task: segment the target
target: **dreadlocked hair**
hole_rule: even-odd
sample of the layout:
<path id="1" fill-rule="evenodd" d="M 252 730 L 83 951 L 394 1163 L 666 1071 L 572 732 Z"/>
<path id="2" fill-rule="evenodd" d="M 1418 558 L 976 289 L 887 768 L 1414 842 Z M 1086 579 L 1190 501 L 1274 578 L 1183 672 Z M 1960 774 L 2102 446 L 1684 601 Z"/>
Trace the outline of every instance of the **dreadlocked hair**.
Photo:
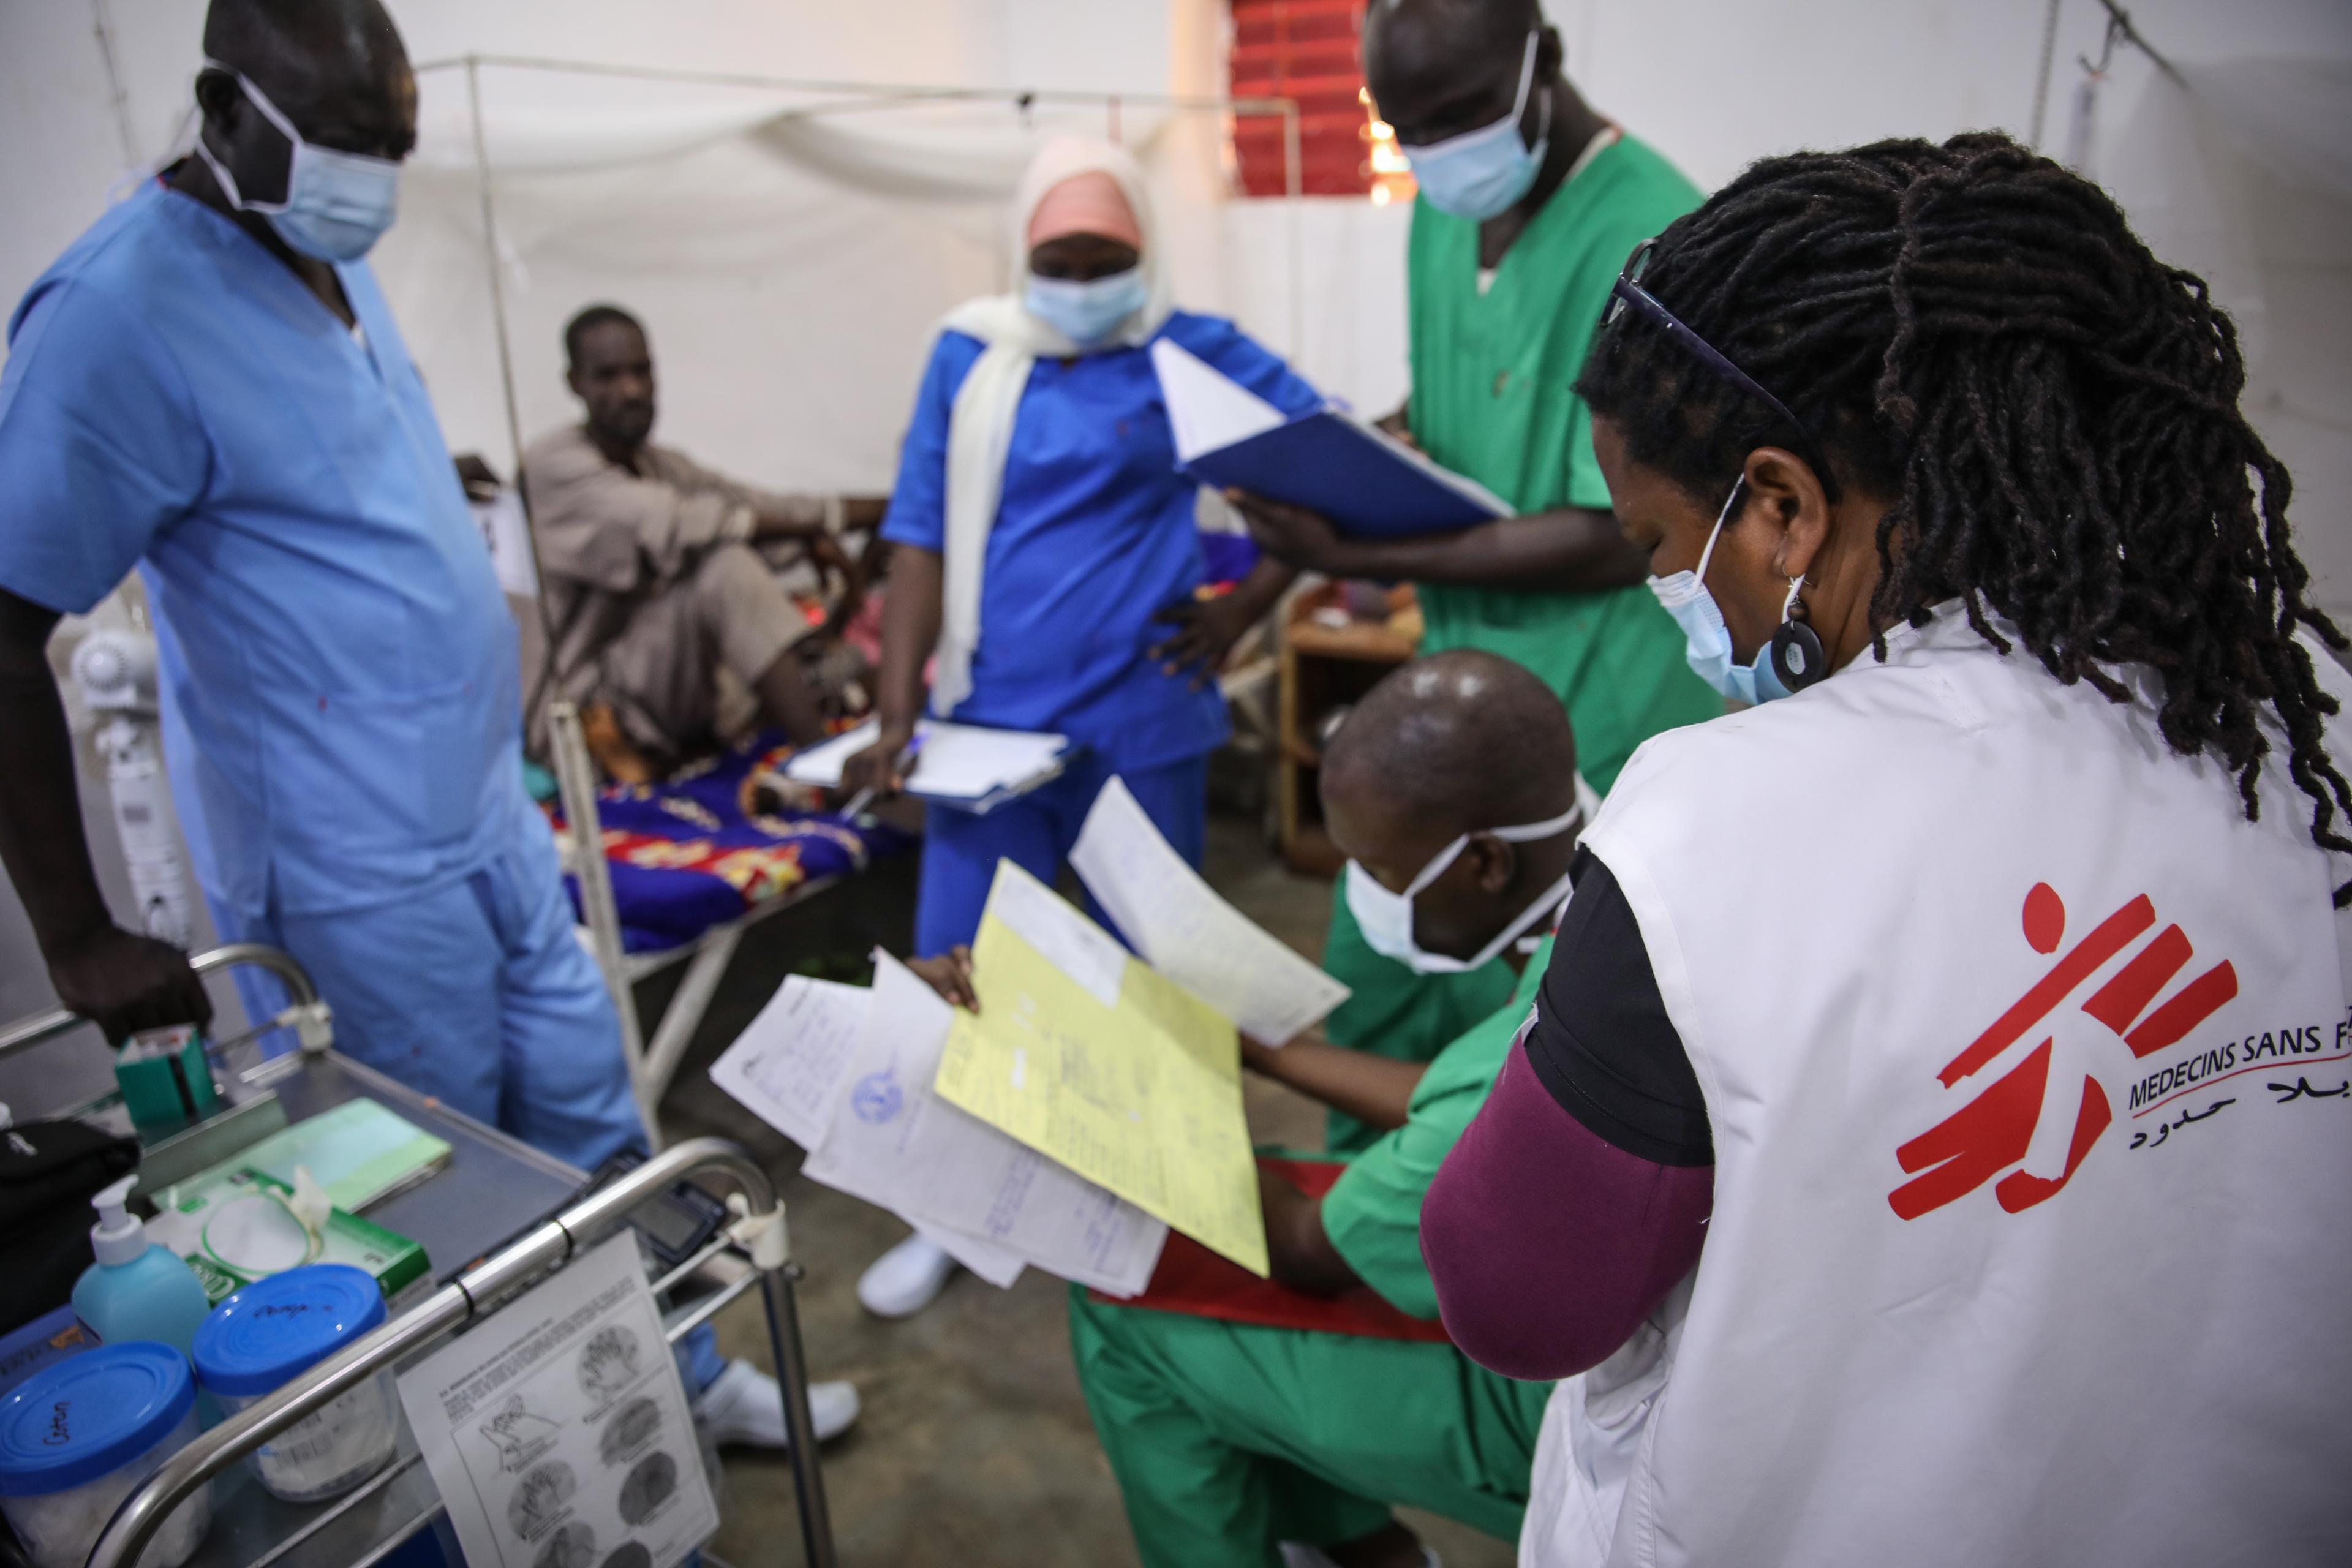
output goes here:
<path id="1" fill-rule="evenodd" d="M 1935 605 L 1958 597 L 1972 628 L 2004 655 L 2013 648 L 1986 613 L 1995 611 L 2054 678 L 2128 701 L 2116 666 L 2141 664 L 2160 678 L 2159 732 L 2177 754 L 2213 753 L 2235 773 L 2247 817 L 2257 818 L 2266 703 L 2286 744 L 2288 773 L 2313 803 L 2311 837 L 2324 848 L 2352 853 L 2336 813 L 2352 813 L 2352 789 L 2326 752 L 2323 721 L 2338 705 L 2318 684 L 2299 626 L 2340 650 L 2347 639 L 2305 595 L 2309 574 L 2293 549 L 2286 519 L 2291 477 L 2238 412 L 2245 374 L 2235 330 L 2199 277 L 2158 261 L 2100 189 L 2000 134 L 1975 133 L 1937 145 L 1914 139 L 1762 161 L 1660 236 L 1641 279 L 1644 289 L 1819 434 L 1838 480 L 1894 500 L 1875 532 L 1881 573 L 1871 607 L 1874 626 L 1927 623 Z M 1769 406 L 1718 377 L 1638 311 L 1627 310 L 1601 330 L 1577 391 L 1623 431 L 1629 455 L 1704 500 L 1726 494 L 1759 445 L 1807 446 Z"/>

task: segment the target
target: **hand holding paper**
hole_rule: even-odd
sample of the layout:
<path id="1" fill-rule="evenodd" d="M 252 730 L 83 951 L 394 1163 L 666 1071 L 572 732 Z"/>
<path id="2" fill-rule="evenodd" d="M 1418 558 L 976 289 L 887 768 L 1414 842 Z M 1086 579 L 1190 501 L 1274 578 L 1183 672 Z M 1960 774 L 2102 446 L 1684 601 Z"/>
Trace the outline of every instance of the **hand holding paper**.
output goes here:
<path id="1" fill-rule="evenodd" d="M 981 1275 L 1003 1285 L 1024 1261 L 1116 1295 L 1132 1295 L 1148 1279 L 1166 1227 L 1113 1194 L 933 1094 L 933 1079 L 954 1011 L 898 961 L 879 955 L 871 1000 L 826 1136 L 803 1168 L 811 1178 L 894 1211 Z"/>
<path id="2" fill-rule="evenodd" d="M 1118 984 L 1107 987 L 1098 957 L 1108 938 L 1010 861 L 1000 862 L 974 952 L 974 975 L 984 1010 L 955 1015 L 935 1082 L 939 1095 L 1262 1276 L 1269 1268 L 1255 1167 L 1242 1106 L 1237 1042 L 1231 1023 L 1183 988 L 1121 952 Z M 1081 981 L 1040 948 L 1080 956 Z"/>

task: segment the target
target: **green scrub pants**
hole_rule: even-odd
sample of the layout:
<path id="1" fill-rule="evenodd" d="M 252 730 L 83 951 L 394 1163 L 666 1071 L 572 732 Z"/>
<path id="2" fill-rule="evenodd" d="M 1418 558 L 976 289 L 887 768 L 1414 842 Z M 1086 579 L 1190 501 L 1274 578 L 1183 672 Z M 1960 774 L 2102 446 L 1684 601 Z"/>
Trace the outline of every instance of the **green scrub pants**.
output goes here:
<path id="1" fill-rule="evenodd" d="M 1346 903 L 1344 874 L 1336 887 L 1322 967 L 1351 990 L 1352 995 L 1325 1020 L 1324 1034 L 1333 1043 L 1395 1059 L 1416 1062 L 1432 1061 L 1445 1047 L 1509 1001 L 1518 978 L 1499 957 L 1474 972 L 1424 976 L 1370 950 Z M 1336 1110 L 1327 1112 L 1326 1151 L 1335 1154 L 1357 1153 L 1381 1135 L 1381 1131 Z"/>
<path id="2" fill-rule="evenodd" d="M 1517 1538 L 1527 1501 L 1533 1451 L 1550 1384 L 1517 1383 L 1482 1370 L 1448 1344 L 1409 1342 L 1249 1325 L 1097 1302 L 1073 1287 L 1070 1327 L 1080 1382 L 1146 1568 L 1280 1568 L 1279 1542 L 1327 1546 L 1360 1538 L 1388 1525 L 1392 1503 L 1427 1509 L 1509 1542 Z"/>

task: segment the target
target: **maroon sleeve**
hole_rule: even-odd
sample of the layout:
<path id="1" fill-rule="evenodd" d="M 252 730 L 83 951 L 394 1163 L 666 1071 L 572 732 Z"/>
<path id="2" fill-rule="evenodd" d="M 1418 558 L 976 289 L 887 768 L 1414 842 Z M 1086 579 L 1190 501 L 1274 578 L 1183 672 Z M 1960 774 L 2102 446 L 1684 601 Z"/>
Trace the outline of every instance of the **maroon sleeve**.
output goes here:
<path id="1" fill-rule="evenodd" d="M 1420 1244 L 1434 1282 L 1444 1323 L 1456 1345 L 1479 1364 L 1523 1381 L 1558 1379 L 1592 1367 L 1614 1352 L 1698 1259 L 1712 1203 L 1712 1165 L 1664 1165 L 1617 1149 L 1568 1113 L 1538 1079 L 1522 1040 L 1515 1043 L 1488 1100 L 1442 1165 L 1423 1204 Z"/>

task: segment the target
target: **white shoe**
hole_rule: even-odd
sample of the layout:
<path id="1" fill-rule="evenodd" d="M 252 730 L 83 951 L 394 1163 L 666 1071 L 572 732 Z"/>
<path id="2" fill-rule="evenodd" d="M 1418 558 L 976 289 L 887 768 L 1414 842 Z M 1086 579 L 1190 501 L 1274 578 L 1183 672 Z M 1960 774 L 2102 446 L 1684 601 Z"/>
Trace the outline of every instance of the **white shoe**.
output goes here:
<path id="1" fill-rule="evenodd" d="M 935 1301 L 959 1266 L 949 1254 L 918 1234 L 889 1249 L 862 1274 L 856 1287 L 857 1297 L 867 1310 L 884 1318 L 901 1319 L 914 1315 Z"/>
<path id="2" fill-rule="evenodd" d="M 717 1447 L 740 1446 L 780 1449 L 789 1447 L 781 1388 L 776 1380 L 740 1358 L 730 1361 L 698 1400 L 694 1412 Z M 808 1393 L 815 1433 L 820 1442 L 835 1438 L 856 1422 L 862 1405 L 854 1384 L 839 1381 L 813 1384 Z"/>

